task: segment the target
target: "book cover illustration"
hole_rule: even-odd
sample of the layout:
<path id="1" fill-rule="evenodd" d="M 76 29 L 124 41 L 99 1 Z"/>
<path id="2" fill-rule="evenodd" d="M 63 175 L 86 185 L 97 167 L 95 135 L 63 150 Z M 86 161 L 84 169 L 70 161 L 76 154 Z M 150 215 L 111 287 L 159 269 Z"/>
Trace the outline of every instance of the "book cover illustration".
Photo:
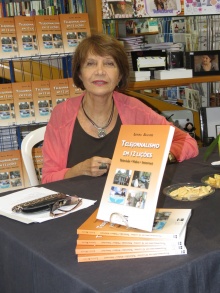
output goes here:
<path id="1" fill-rule="evenodd" d="M 33 102 L 34 100 L 35 112 L 36 122 L 47 122 L 49 121 L 52 110 L 52 104 L 50 88 L 50 83 L 47 79 L 43 81 L 33 81 L 31 82 L 32 86 Z"/>
<path id="2" fill-rule="evenodd" d="M 19 57 L 18 46 L 16 33 L 14 19 L 13 17 L 2 17 L 4 18 L 0 18 L 0 39 L 1 41 L 0 46 L 1 58 L 14 58 Z"/>
<path id="3" fill-rule="evenodd" d="M 0 84 L 0 122 L 1 126 L 7 126 L 15 124 L 16 120 L 15 119 L 15 115 L 14 102 L 12 90 L 12 85 L 11 83 L 7 83 L 5 84 Z"/>
<path id="4" fill-rule="evenodd" d="M 58 104 L 64 101 L 69 98 L 70 98 L 70 93 L 68 80 L 67 78 L 65 79 L 53 79 L 49 81 L 50 83 L 50 88 L 52 103 L 53 108 Z"/>
<path id="5" fill-rule="evenodd" d="M 110 221 L 111 217 L 112 222 L 127 225 L 130 227 L 151 231 L 161 184 L 174 132 L 174 127 L 169 125 L 122 125 L 119 134 L 106 182 L 98 212 L 97 218 L 103 220 Z"/>
<path id="6" fill-rule="evenodd" d="M 175 16 L 181 13 L 181 1 L 179 0 L 145 0 L 145 1 L 147 12 L 148 15 L 153 17 L 156 16 L 164 17 L 165 16 Z"/>
<path id="7" fill-rule="evenodd" d="M 14 18 L 17 38 L 20 57 L 31 56 L 36 56 L 40 55 L 37 38 L 34 17 L 32 16 L 27 17 L 25 16 L 15 16 Z"/>
<path id="8" fill-rule="evenodd" d="M 20 150 L 10 150 L 12 151 L 8 151 L 0 152 L 0 193 L 12 190 L 23 188 L 25 187 L 24 184 L 23 174 L 22 163 L 21 154 Z"/>
<path id="9" fill-rule="evenodd" d="M 59 15 L 62 33 L 64 48 L 64 52 L 67 53 L 71 53 L 75 52 L 77 46 L 82 40 L 91 35 L 89 22 L 88 15 L 87 13 L 77 13 L 75 14 L 61 14 Z"/>
<path id="10" fill-rule="evenodd" d="M 33 99 L 31 82 L 18 82 L 16 83 L 12 83 L 12 88 L 14 100 L 15 107 L 16 123 L 19 124 L 27 124 L 34 123 L 35 121 L 35 112 Z"/>
<path id="11" fill-rule="evenodd" d="M 63 44 L 62 34 L 61 29 L 59 17 L 59 15 L 36 15 L 35 18 L 35 24 L 36 28 L 39 47 L 40 53 L 42 55 L 56 54 L 60 54 L 64 53 Z"/>
<path id="12" fill-rule="evenodd" d="M 195 1 L 191 0 L 184 0 L 184 14 L 187 15 L 198 15 L 215 14 L 219 14 L 220 12 L 220 4 L 218 0 L 199 0 Z"/>
<path id="13" fill-rule="evenodd" d="M 134 17 L 135 13 L 134 0 L 119 1 L 117 0 L 102 0 L 102 7 L 103 19 L 120 18 L 130 18 Z"/>
<path id="14" fill-rule="evenodd" d="M 174 240 L 181 239 L 181 234 L 186 226 L 191 215 L 191 209 L 167 209 L 157 209 L 153 218 L 153 227 L 152 232 L 149 232 L 138 229 L 132 228 L 128 228 L 124 225 L 111 223 L 112 222 L 97 219 L 98 208 L 77 230 L 77 235 L 90 235 L 109 236 L 129 238 L 129 239 L 133 237 L 149 239 L 161 239 L 165 240 L 170 239 Z"/>

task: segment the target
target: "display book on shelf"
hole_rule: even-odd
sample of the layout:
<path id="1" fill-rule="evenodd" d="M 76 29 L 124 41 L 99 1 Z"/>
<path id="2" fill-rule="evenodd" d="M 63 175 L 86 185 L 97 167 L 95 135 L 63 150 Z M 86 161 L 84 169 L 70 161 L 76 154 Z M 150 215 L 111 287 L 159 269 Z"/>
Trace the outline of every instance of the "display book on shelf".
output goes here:
<path id="1" fill-rule="evenodd" d="M 15 27 L 14 18 L 7 17 L 4 17 L 0 18 L 0 37 L 1 41 L 0 46 L 0 52 L 1 58 L 14 58 L 19 57 L 19 56 L 16 31 Z"/>
<path id="2" fill-rule="evenodd" d="M 62 34 L 63 39 L 64 51 L 66 53 L 73 53 L 81 40 L 91 35 L 89 23 L 88 14 L 86 13 L 79 13 L 77 14 L 61 14 L 59 15 Z"/>
<path id="3" fill-rule="evenodd" d="M 51 113 L 53 108 L 59 103 L 64 101 L 69 98 L 72 98 L 81 94 L 83 91 L 75 86 L 72 78 L 65 78 L 61 79 L 56 79 L 40 81 L 30 81 L 0 84 L 0 120 L 1 126 L 9 126 L 19 124 L 29 124 L 43 122 L 48 122 Z"/>
<path id="4" fill-rule="evenodd" d="M 105 236 L 135 237 L 159 239 L 166 242 L 167 239 L 179 239 L 182 230 L 186 224 L 191 214 L 191 210 L 184 209 L 180 210 L 165 209 L 161 209 L 156 212 L 156 207 L 164 171 L 166 165 L 171 144 L 174 132 L 174 127 L 170 125 L 122 125 L 119 134 L 99 207 L 97 211 L 78 228 L 77 233 L 79 235 L 83 234 L 88 235 Z M 77 254 L 78 261 L 93 261 L 113 259 L 157 256 L 162 255 L 156 250 L 150 254 L 149 251 L 121 252 L 121 248 L 115 247 L 113 252 L 113 243 L 108 246 L 110 254 L 106 254 L 107 250 L 100 247 L 96 247 L 99 252 L 94 255 L 94 250 L 90 255 L 87 247 L 87 255 Z M 184 250 L 167 248 L 163 255 L 187 253 L 184 246 Z M 77 244 L 77 253 L 83 249 Z"/>
<path id="5" fill-rule="evenodd" d="M 10 151 L 6 151 L 0 152 L 0 170 L 1 168 L 0 177 L 0 193 L 2 192 L 6 192 L 6 191 L 19 189 L 25 187 L 24 177 L 23 164 L 22 165 L 21 151 L 19 150 L 8 150 Z"/>

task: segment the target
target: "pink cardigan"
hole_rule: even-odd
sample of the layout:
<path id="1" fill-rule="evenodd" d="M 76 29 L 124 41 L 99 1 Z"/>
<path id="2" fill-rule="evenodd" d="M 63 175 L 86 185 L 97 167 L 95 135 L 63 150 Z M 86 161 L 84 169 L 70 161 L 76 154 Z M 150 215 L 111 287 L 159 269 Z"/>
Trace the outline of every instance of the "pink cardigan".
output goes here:
<path id="1" fill-rule="evenodd" d="M 45 183 L 60 180 L 64 178 L 64 176 L 68 169 L 66 167 L 69 148 L 71 141 L 75 122 L 82 99 L 83 94 L 77 97 L 69 99 L 56 106 L 53 111 L 46 130 L 43 147 L 43 155 L 44 161 L 42 182 Z M 162 116 L 157 113 L 137 99 L 132 97 L 127 96 L 118 92 L 114 92 L 113 96 L 115 104 L 122 122 L 122 124 L 139 125 L 153 124 L 157 125 L 162 124 L 171 124 Z M 197 156 L 198 150 L 197 142 L 188 134 L 176 128 L 171 148 L 171 151 L 175 156 L 179 162 Z"/>

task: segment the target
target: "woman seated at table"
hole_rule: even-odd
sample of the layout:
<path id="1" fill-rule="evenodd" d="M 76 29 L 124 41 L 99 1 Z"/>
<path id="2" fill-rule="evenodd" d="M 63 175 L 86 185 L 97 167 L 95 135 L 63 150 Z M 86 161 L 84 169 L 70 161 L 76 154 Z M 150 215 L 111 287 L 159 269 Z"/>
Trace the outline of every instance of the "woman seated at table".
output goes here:
<path id="1" fill-rule="evenodd" d="M 78 46 L 74 55 L 73 62 L 73 81 L 76 87 L 80 88 L 85 91 L 80 96 L 68 99 L 55 107 L 52 114 L 46 130 L 43 147 L 43 183 L 50 182 L 82 175 L 94 176 L 100 176 L 104 174 L 108 171 L 121 124 L 140 125 L 146 125 L 171 124 L 162 116 L 157 113 L 137 99 L 118 92 L 125 89 L 127 85 L 129 76 L 129 66 L 126 53 L 121 43 L 111 36 L 99 34 L 101 35 L 94 35 L 83 40 Z M 194 157 L 198 154 L 198 149 L 196 141 L 187 133 L 177 128 L 176 127 L 171 149 L 171 153 L 178 162 Z"/>

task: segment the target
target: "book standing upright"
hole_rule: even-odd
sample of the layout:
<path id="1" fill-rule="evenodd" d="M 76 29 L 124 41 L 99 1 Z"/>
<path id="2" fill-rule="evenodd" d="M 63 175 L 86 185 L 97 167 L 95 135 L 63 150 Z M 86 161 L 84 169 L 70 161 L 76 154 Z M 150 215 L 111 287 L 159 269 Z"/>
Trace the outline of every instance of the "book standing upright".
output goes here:
<path id="1" fill-rule="evenodd" d="M 23 188 L 25 187 L 24 184 L 23 172 L 21 154 L 20 150 L 10 150 L 12 151 L 8 151 L 0 152 L 0 193 L 12 190 Z"/>
<path id="2" fill-rule="evenodd" d="M 35 24 L 36 28 L 39 47 L 40 53 L 41 55 L 60 54 L 64 53 L 63 46 L 63 42 L 61 29 L 59 17 L 58 15 L 36 15 L 35 18 Z"/>
<path id="3" fill-rule="evenodd" d="M 129 226 L 129 227 L 136 228 L 148 231 L 152 231 L 154 217 L 164 171 L 166 166 L 174 132 L 174 127 L 170 125 L 122 125 L 118 137 L 107 178 L 102 197 L 97 216 L 98 219 Z"/>
<path id="4" fill-rule="evenodd" d="M 30 56 L 39 56 L 40 54 L 38 46 L 37 36 L 36 31 L 34 17 L 32 16 L 27 17 L 25 16 L 15 16 L 14 18 L 16 30 L 16 32 L 18 44 L 19 53 L 21 57 Z"/>
<path id="5" fill-rule="evenodd" d="M 53 79 L 49 81 L 50 83 L 50 88 L 52 103 L 53 108 L 58 104 L 64 101 L 69 98 L 70 98 L 70 92 L 69 88 L 68 79 Z"/>
<path id="6" fill-rule="evenodd" d="M 38 81 L 32 81 L 32 89 L 33 99 L 35 107 L 35 112 L 36 122 L 47 122 L 49 121 L 52 110 L 52 104 L 50 88 L 50 81 L 46 80 Z"/>
<path id="7" fill-rule="evenodd" d="M 16 123 L 19 124 L 27 124 L 34 123 L 35 121 L 35 112 L 33 99 L 31 82 L 26 81 L 28 82 L 22 82 L 12 83 L 12 87 L 14 100 L 15 107 Z"/>
<path id="8" fill-rule="evenodd" d="M 0 84 L 0 122 L 1 126 L 8 126 L 14 124 L 15 124 L 16 120 L 15 119 L 15 115 L 14 102 L 12 90 L 12 85 L 11 83 L 8 83 L 4 84 Z"/>
<path id="9" fill-rule="evenodd" d="M 14 19 L 13 17 L 2 17 L 4 18 L 0 18 L 0 41 L 1 39 L 0 48 L 0 54 L 1 58 L 14 58 L 19 57 L 18 47 Z"/>
<path id="10" fill-rule="evenodd" d="M 88 14 L 86 13 L 77 13 L 75 14 L 61 14 L 59 15 L 62 33 L 63 38 L 64 50 L 65 53 L 71 53 L 75 52 L 77 46 L 82 40 L 91 35 L 89 23 Z"/>

